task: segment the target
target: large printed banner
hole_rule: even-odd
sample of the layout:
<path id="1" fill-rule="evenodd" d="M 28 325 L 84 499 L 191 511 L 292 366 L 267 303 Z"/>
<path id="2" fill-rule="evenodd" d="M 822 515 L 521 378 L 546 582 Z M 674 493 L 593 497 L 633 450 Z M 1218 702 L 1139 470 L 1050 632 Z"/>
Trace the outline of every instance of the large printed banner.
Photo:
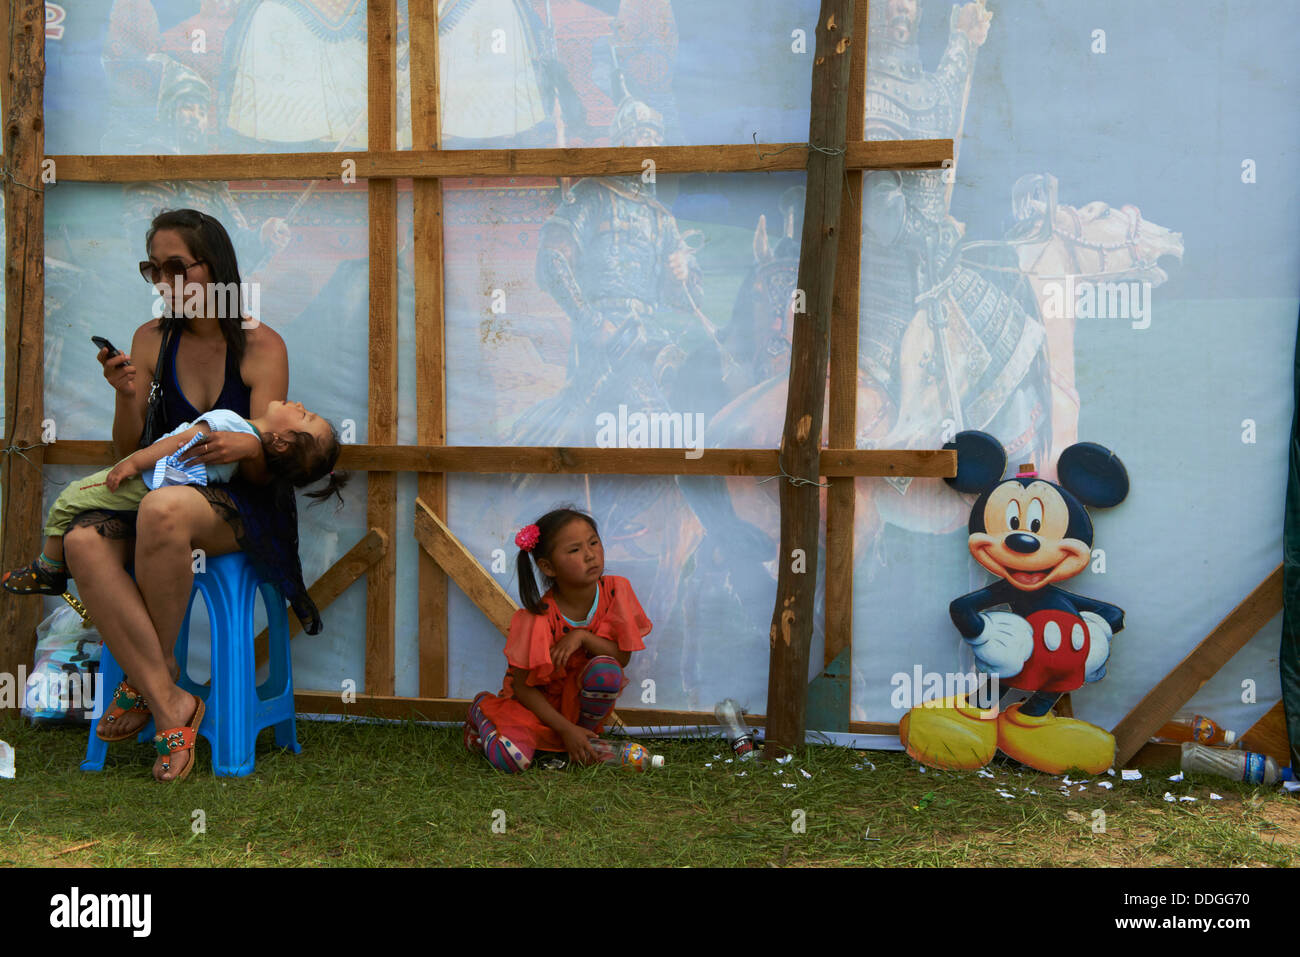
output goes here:
<path id="1" fill-rule="evenodd" d="M 1051 480 L 1059 452 L 1079 439 L 1099 442 L 1121 455 L 1133 482 L 1128 500 L 1098 515 L 1090 565 L 1069 587 L 1127 610 L 1104 680 L 1074 694 L 1077 715 L 1112 726 L 1279 562 L 1298 280 L 1294 155 L 1300 133 L 1290 65 L 1300 53 L 1295 12 L 1277 3 L 1094 2 L 874 0 L 864 118 L 868 139 L 954 138 L 956 168 L 929 172 L 869 172 L 864 180 L 857 439 L 859 448 L 937 448 L 961 430 L 981 429 Z M 680 174 L 648 164 L 640 176 L 600 179 L 473 179 L 445 182 L 448 443 L 701 449 L 777 446 L 783 417 L 804 199 L 801 174 Z M 817 0 L 439 0 L 440 110 L 444 148 L 797 142 L 806 139 Z M 100 4 L 48 4 L 46 113 L 49 154 L 352 151 L 366 144 L 366 16 L 361 0 L 116 0 Z M 365 186 L 339 182 L 150 183 L 117 187 L 58 183 L 47 191 L 46 408 L 61 438 L 108 438 L 110 403 L 88 336 L 125 342 L 151 312 L 152 294 L 135 273 L 149 219 L 163 207 L 198 206 L 229 227 L 261 318 L 284 336 L 291 357 L 290 397 L 335 420 L 349 441 L 366 442 L 368 261 Z M 448 522 L 481 562 L 514 592 L 513 532 L 561 502 L 591 510 L 601 527 L 609 570 L 631 580 L 656 628 L 632 663 L 622 705 L 705 711 L 726 696 L 762 712 L 778 561 L 777 483 L 741 478 L 453 476 Z M 993 580 L 965 547 L 971 500 L 937 480 L 858 480 L 851 717 L 889 723 L 974 662 L 948 615 L 948 602 Z M 356 585 L 324 612 L 325 633 L 294 642 L 298 687 L 330 689 L 364 676 L 364 589 Z M 1244 730 L 1279 698 L 1275 620 L 1194 701 L 1223 725 Z M 451 696 L 468 697 L 501 682 L 504 640 L 458 591 L 450 615 Z M 303 570 L 311 582 L 365 533 L 364 482 L 353 484 L 344 509 L 301 509 Z M 415 442 L 410 189 L 399 195 L 399 442 Z M 398 694 L 416 694 L 416 543 L 398 535 Z M 406 3 L 398 41 L 399 147 L 412 146 Z M 412 515 L 415 478 L 399 481 L 399 517 Z M 78 469 L 47 469 L 49 495 Z M 817 628 L 810 680 L 824 658 Z"/>

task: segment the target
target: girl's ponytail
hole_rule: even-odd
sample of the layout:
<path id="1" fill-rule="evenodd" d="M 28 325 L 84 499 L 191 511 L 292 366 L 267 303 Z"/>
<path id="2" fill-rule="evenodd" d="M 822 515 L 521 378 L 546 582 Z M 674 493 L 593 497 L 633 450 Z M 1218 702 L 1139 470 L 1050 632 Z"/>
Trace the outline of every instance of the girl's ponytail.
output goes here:
<path id="1" fill-rule="evenodd" d="M 520 603 L 521 607 L 533 614 L 541 615 L 546 610 L 541 598 L 528 551 L 521 549 L 518 554 L 517 565 Z"/>

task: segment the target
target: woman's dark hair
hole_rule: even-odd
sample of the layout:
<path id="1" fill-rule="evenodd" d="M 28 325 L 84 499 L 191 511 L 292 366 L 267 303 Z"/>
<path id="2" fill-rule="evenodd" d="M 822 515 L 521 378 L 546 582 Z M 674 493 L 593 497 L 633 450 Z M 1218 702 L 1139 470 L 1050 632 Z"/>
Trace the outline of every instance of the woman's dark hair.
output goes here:
<path id="1" fill-rule="evenodd" d="M 588 514 L 571 507 L 563 507 L 548 512 L 535 522 L 540 534 L 537 542 L 531 552 L 520 549 L 517 560 L 520 602 L 522 607 L 531 613 L 540 615 L 546 612 L 529 557 L 549 559 L 554 550 L 556 534 L 574 520 L 586 521 L 598 536 L 597 522 Z M 541 573 L 539 567 L 538 572 L 550 588 L 554 583 L 553 579 Z"/>
<path id="2" fill-rule="evenodd" d="M 305 494 L 319 503 L 334 494 L 342 504 L 341 489 L 348 483 L 348 473 L 335 473 L 334 468 L 341 450 L 336 429 L 327 421 L 330 431 L 329 440 L 320 443 L 311 433 L 295 430 L 281 436 L 290 444 L 286 449 L 278 451 L 272 447 L 272 439 L 263 437 L 263 446 L 267 467 L 276 478 L 300 488 L 327 477 L 329 482 L 324 488 Z"/>
<path id="3" fill-rule="evenodd" d="M 186 208 L 164 211 L 154 218 L 146 235 L 146 256 L 157 231 L 170 230 L 179 233 L 194 258 L 208 265 L 214 284 L 222 284 L 221 288 L 233 291 L 233 315 L 227 315 L 231 310 L 223 308 L 218 310 L 218 320 L 225 340 L 236 360 L 242 359 L 245 348 L 245 339 L 241 282 L 236 255 L 227 231 L 217 219 L 200 211 Z M 170 326 L 179 327 L 184 320 L 178 316 L 164 318 L 160 321 L 164 332 Z M 220 294 L 214 298 L 218 303 L 227 304 L 232 300 Z"/>

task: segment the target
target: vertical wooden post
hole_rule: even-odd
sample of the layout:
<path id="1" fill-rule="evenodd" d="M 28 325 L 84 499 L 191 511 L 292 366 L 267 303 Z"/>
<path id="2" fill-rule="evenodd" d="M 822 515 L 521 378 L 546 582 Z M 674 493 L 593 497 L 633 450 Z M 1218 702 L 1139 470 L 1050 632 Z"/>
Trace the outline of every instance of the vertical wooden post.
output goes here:
<path id="1" fill-rule="evenodd" d="M 417 443 L 421 445 L 446 445 L 445 336 L 443 198 L 440 179 L 418 179 L 414 181 L 414 251 Z M 437 0 L 410 0 L 411 98 L 413 143 L 416 150 L 440 147 L 440 105 L 437 22 Z M 418 549 L 418 606 L 419 694 L 423 697 L 447 697 L 448 691 L 448 576 L 424 549 Z M 417 495 L 441 520 L 446 521 L 446 475 L 420 472 Z"/>
<path id="2" fill-rule="evenodd" d="M 835 288 L 829 347 L 829 447 L 834 448 L 855 448 L 856 424 L 860 301 L 861 221 L 862 171 L 854 170 L 845 173 L 842 222 L 837 253 Z M 854 523 L 856 479 L 852 477 L 831 478 L 827 507 L 827 533 L 826 616 L 824 665 L 829 665 L 841 654 L 847 652 L 838 670 L 847 676 L 851 662 L 853 589 Z M 854 0 L 854 22 L 859 39 L 852 45 L 846 135 L 846 142 L 860 141 L 864 138 L 868 0 Z"/>
<path id="3" fill-rule="evenodd" d="M 371 179 L 368 183 L 369 207 L 369 335 L 368 443 L 396 444 L 397 339 L 396 330 L 397 284 L 396 261 L 397 235 L 397 185 L 395 179 Z M 391 150 L 396 147 L 396 0 L 369 0 L 367 7 L 368 51 L 368 147 L 370 151 Z M 367 574 L 365 689 L 368 694 L 391 695 L 395 693 L 395 548 L 389 548 Z M 396 473 L 371 471 L 368 475 L 367 524 L 396 542 Z"/>
<path id="4" fill-rule="evenodd" d="M 0 562 L 6 570 L 28 563 L 40 549 L 44 450 L 41 445 L 44 368 L 44 201 L 40 170 L 44 153 L 43 99 L 45 10 L 43 0 L 15 0 L 6 11 L 8 30 L 0 39 L 8 47 L 2 94 L 5 117 L 3 146 L 5 217 L 5 448 L 12 450 L 0 457 L 0 486 L 3 490 Z M 20 664 L 32 665 L 36 626 L 40 617 L 41 601 L 4 594 L 0 601 L 0 672 L 15 674 Z"/>
<path id="5" fill-rule="evenodd" d="M 797 314 L 793 336 L 786 416 L 781 447 L 781 462 L 785 472 L 803 483 L 780 479 L 781 529 L 777 596 L 770 633 L 771 648 L 767 708 L 767 743 L 769 753 L 777 753 L 802 744 L 805 730 L 809 655 L 816 584 L 820 506 L 817 480 L 828 362 L 828 336 L 834 289 L 845 161 L 844 156 L 852 44 L 854 33 L 854 0 L 821 0 L 812 83 L 806 201 L 797 289 L 804 293 L 807 313 Z M 794 560 L 796 549 L 802 552 L 801 560 Z"/>

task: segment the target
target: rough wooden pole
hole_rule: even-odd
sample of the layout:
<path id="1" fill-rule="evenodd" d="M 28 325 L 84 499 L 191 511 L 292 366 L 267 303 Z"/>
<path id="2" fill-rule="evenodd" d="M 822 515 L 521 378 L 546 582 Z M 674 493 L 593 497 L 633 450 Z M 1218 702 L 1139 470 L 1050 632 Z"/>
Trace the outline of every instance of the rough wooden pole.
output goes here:
<path id="1" fill-rule="evenodd" d="M 397 186 L 395 178 L 369 179 L 369 278 L 370 282 L 369 419 L 368 442 L 388 443 L 396 440 L 396 399 L 398 384 L 397 323 Z M 368 143 L 370 150 L 392 150 L 396 141 L 396 0 L 370 0 L 367 6 L 369 58 L 368 67 Z M 395 687 L 396 548 L 390 548 L 371 568 L 367 576 L 365 688 L 369 694 L 392 695 Z M 367 525 L 383 533 L 389 542 L 396 542 L 396 473 L 373 472 L 368 475 Z"/>
<path id="2" fill-rule="evenodd" d="M 437 179 L 416 179 L 413 185 L 417 442 L 424 447 L 446 445 L 446 421 L 443 200 L 442 182 Z M 418 629 L 419 695 L 426 697 L 446 697 L 449 686 L 448 620 L 449 578 L 427 551 L 418 550 Z M 410 6 L 410 73 L 413 144 L 415 149 L 439 148 L 440 140 L 437 0 L 413 0 Z M 416 493 L 444 523 L 447 518 L 447 482 L 445 474 L 420 473 Z"/>
<path id="3" fill-rule="evenodd" d="M 43 448 L 41 442 L 43 412 L 44 282 L 43 248 L 44 214 L 41 169 L 44 148 L 43 105 L 45 8 L 42 0 L 16 0 L 10 8 L 9 31 L 0 41 L 10 48 L 2 92 L 4 109 L 5 291 L 5 449 L 25 449 L 0 456 L 0 485 L 4 509 L 0 521 L 0 563 L 6 570 L 24 565 L 38 553 L 41 542 Z M 0 672 L 15 674 L 20 664 L 32 666 L 36 628 L 43 605 L 39 600 L 3 594 L 0 598 Z"/>
<path id="4" fill-rule="evenodd" d="M 828 362 L 828 341 L 839 236 L 854 9 L 853 0 L 822 0 L 818 23 L 812 87 L 806 203 L 796 295 L 803 294 L 806 312 L 796 311 L 781 461 L 786 474 L 802 481 L 780 480 L 781 534 L 777 595 L 770 633 L 771 646 L 767 708 L 767 753 L 778 753 L 802 744 L 804 738 L 810 649 L 818 561 L 819 495 L 817 480 Z"/>
<path id="5" fill-rule="evenodd" d="M 862 171 L 846 171 L 842 197 L 844 213 L 837 254 L 834 302 L 829 344 L 829 406 L 828 441 L 831 448 L 852 448 L 856 445 L 859 348 L 860 276 L 862 230 Z M 853 624 L 854 525 L 856 477 L 831 478 L 827 504 L 827 556 L 824 665 L 830 665 L 840 653 L 848 652 L 842 670 L 846 677 L 851 663 Z M 851 48 L 851 66 L 846 133 L 846 141 L 860 140 L 864 137 L 867 30 L 867 0 L 855 0 L 854 15 L 858 38 Z M 846 730 L 848 714 L 842 716 Z"/>

